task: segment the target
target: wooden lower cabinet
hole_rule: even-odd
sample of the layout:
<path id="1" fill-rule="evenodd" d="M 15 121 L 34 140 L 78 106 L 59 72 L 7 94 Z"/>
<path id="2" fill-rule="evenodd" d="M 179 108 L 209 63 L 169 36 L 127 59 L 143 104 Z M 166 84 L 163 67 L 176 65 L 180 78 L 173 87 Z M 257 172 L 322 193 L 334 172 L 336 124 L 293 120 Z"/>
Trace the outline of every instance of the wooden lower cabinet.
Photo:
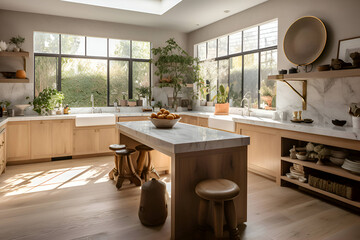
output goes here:
<path id="1" fill-rule="evenodd" d="M 188 124 L 196 125 L 198 124 L 197 119 L 197 117 L 193 116 L 185 115 L 181 115 L 181 119 L 180 122 Z"/>
<path id="2" fill-rule="evenodd" d="M 25 160 L 30 160 L 30 121 L 25 121 L 23 122 L 8 122 L 6 127 L 7 135 L 6 134 L 7 149 L 6 153 L 7 157 L 7 162 L 13 162 Z"/>
<path id="3" fill-rule="evenodd" d="M 0 128 L 0 175 L 5 171 L 6 165 L 6 129 L 4 128 Z"/>
<path id="4" fill-rule="evenodd" d="M 52 135 L 52 156 L 55 157 L 70 156 L 72 155 L 73 145 L 73 135 L 74 121 L 70 120 L 53 120 L 52 123 L 51 133 Z"/>
<path id="5" fill-rule="evenodd" d="M 117 131 L 115 126 L 111 126 L 107 127 L 83 127 L 74 129 L 74 142 L 73 155 L 83 155 L 100 153 L 111 152 L 108 148 L 110 144 L 117 143 L 116 139 L 116 135 Z"/>
<path id="6" fill-rule="evenodd" d="M 250 137 L 250 144 L 248 147 L 248 166 L 249 170 L 267 177 L 278 180 L 279 173 L 280 169 L 280 164 L 279 157 L 281 154 L 281 137 L 279 132 L 275 129 L 264 127 L 237 123 L 237 133 L 240 134 L 245 135 Z"/>
<path id="7" fill-rule="evenodd" d="M 151 113 L 149 113 L 149 116 L 142 116 L 126 117 L 118 117 L 118 122 L 136 121 L 144 121 L 149 120 L 148 118 L 150 117 Z"/>
<path id="8" fill-rule="evenodd" d="M 50 158 L 52 157 L 52 121 L 31 121 L 30 124 L 30 139 L 31 145 L 30 143 L 31 149 L 30 151 L 31 155 L 31 159 L 35 159 Z"/>

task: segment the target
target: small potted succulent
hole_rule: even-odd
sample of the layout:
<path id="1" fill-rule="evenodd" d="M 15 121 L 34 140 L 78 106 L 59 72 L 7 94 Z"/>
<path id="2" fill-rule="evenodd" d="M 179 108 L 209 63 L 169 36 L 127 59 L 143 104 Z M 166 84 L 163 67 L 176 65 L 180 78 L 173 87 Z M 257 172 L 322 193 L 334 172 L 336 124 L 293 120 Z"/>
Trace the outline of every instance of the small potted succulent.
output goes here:
<path id="1" fill-rule="evenodd" d="M 127 93 L 126 92 L 122 92 L 122 98 L 123 99 L 119 100 L 119 105 L 123 107 L 127 106 L 127 102 L 126 97 L 127 99 Z"/>
<path id="2" fill-rule="evenodd" d="M 136 101 L 138 100 L 134 99 L 129 99 L 128 102 L 128 106 L 131 107 L 135 107 L 136 105 Z"/>
<path id="3" fill-rule="evenodd" d="M 216 96 L 217 102 L 215 105 L 215 115 L 228 115 L 229 113 L 229 104 L 228 99 L 229 93 L 229 89 L 228 85 L 225 89 L 224 85 L 220 85 L 218 90 L 217 95 L 214 96 L 214 99 Z"/>

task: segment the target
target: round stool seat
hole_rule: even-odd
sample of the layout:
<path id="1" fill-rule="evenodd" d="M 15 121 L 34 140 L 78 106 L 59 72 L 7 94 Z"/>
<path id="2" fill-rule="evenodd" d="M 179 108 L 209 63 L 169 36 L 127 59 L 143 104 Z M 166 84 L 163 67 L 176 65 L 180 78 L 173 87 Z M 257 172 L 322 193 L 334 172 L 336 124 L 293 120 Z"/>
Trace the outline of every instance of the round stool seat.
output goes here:
<path id="1" fill-rule="evenodd" d="M 200 197 L 207 200 L 214 201 L 226 201 L 231 200 L 237 196 L 238 196 L 240 190 L 237 184 L 229 180 L 225 179 L 208 179 L 210 180 L 205 180 L 198 183 L 195 189 L 196 194 Z"/>
<path id="2" fill-rule="evenodd" d="M 123 150 L 118 150 L 116 151 L 116 155 L 124 156 L 129 155 L 135 152 L 135 150 L 133 149 L 121 149 Z"/>
<path id="3" fill-rule="evenodd" d="M 153 149 L 147 146 L 142 144 L 143 145 L 139 145 L 134 148 L 138 151 L 152 151 Z"/>
<path id="4" fill-rule="evenodd" d="M 126 147 L 126 145 L 112 144 L 109 146 L 109 149 L 114 151 L 119 150 L 125 149 Z"/>

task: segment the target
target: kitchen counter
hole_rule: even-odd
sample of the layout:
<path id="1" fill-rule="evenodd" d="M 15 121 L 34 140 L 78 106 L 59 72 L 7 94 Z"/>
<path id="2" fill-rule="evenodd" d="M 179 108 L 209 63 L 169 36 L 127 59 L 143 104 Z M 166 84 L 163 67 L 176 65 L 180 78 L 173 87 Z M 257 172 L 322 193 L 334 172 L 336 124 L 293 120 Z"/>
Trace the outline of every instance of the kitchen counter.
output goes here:
<path id="1" fill-rule="evenodd" d="M 273 120 L 270 118 L 251 116 L 251 117 L 232 114 L 224 116 L 225 115 L 215 115 L 209 112 L 198 112 L 195 111 L 191 112 L 179 112 L 180 115 L 185 115 L 206 118 L 216 119 L 229 122 L 235 122 L 279 129 L 293 131 L 309 133 L 352 140 L 360 140 L 360 129 L 355 129 L 351 127 L 322 126 L 319 126 L 314 123 L 310 124 L 302 123 L 293 123 L 289 121 L 283 121 Z M 9 121 L 20 121 L 43 120 L 71 119 L 75 119 L 77 114 L 70 114 L 68 115 L 40 116 L 21 116 L 5 118 L 0 118 L 0 127 L 5 124 Z M 151 113 L 147 112 L 133 112 L 125 113 L 121 112 L 119 113 L 114 113 L 115 116 L 122 117 L 150 116 Z"/>
<path id="2" fill-rule="evenodd" d="M 199 199 L 195 193 L 195 188 L 198 183 L 204 179 L 223 178 L 231 180 L 239 186 L 240 190 L 239 196 L 234 200 L 237 220 L 239 224 L 247 221 L 247 146 L 250 141 L 249 137 L 208 128 L 181 123 L 177 123 L 172 129 L 158 129 L 154 127 L 150 121 L 139 121 L 135 122 L 118 122 L 117 127 L 120 133 L 120 143 L 132 148 L 140 144 L 144 144 L 168 156 L 169 161 L 171 161 L 171 239 L 194 239 L 194 230 L 198 228 L 197 218 Z M 208 224 L 212 221 L 210 215 L 208 220 Z"/>
<path id="3" fill-rule="evenodd" d="M 149 121 L 142 121 L 140 122 L 125 122 L 117 123 L 117 128 L 124 134 L 129 136 L 137 141 L 141 140 L 143 144 L 155 148 L 157 145 L 163 153 L 169 154 L 189 152 L 209 150 L 245 146 L 251 142 L 249 137 L 217 130 L 213 129 L 186 124 L 178 123 L 171 129 L 161 129 L 155 128 L 153 124 Z"/>

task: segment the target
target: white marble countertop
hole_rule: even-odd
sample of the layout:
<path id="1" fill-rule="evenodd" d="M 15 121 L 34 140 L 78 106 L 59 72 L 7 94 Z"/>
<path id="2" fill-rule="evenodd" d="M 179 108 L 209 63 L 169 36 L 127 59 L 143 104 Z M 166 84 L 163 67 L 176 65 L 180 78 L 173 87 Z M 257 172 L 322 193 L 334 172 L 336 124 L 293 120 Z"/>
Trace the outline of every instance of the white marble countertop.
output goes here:
<path id="1" fill-rule="evenodd" d="M 207 150 L 244 146 L 249 145 L 250 141 L 249 137 L 217 130 L 208 128 L 181 123 L 177 123 L 172 129 L 158 129 L 149 121 L 138 121 L 136 122 L 123 122 L 117 123 L 117 128 L 124 134 L 133 139 L 169 155 L 173 154 Z"/>
<path id="2" fill-rule="evenodd" d="M 179 112 L 180 115 L 185 115 L 201 117 L 206 118 L 212 118 L 221 120 L 226 121 L 230 121 L 254 125 L 273 128 L 281 129 L 285 130 L 302 132 L 346 139 L 355 140 L 360 140 L 360 129 L 356 129 L 351 127 L 319 126 L 314 123 L 310 124 L 302 123 L 293 123 L 289 121 L 281 121 L 273 120 L 270 118 L 250 116 L 250 117 L 232 114 L 224 116 L 222 115 L 215 115 L 210 112 L 199 112 L 194 111 L 190 112 Z M 73 119 L 75 119 L 77 114 L 70 114 L 68 115 L 40 116 L 21 116 L 5 118 L 0 118 L 0 127 L 4 125 L 9 121 L 20 121 L 43 120 Z M 139 116 L 149 116 L 152 114 L 149 112 L 127 112 L 129 113 L 122 112 L 112 113 L 116 116 L 124 117 Z"/>

